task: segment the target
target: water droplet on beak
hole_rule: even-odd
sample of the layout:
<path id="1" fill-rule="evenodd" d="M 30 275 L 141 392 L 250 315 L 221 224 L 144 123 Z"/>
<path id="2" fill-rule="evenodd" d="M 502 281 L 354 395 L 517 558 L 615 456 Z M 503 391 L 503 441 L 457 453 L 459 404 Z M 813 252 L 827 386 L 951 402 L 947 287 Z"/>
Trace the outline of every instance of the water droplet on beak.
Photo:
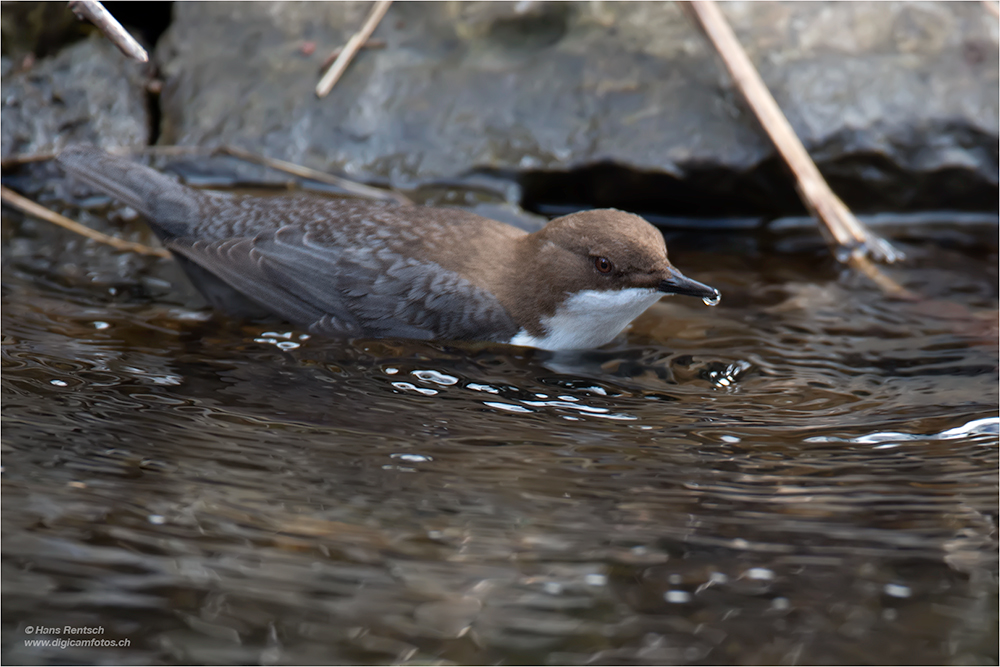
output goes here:
<path id="1" fill-rule="evenodd" d="M 705 297 L 702 299 L 704 304 L 708 306 L 713 307 L 719 304 L 721 300 L 721 292 L 716 291 L 714 295 Z"/>

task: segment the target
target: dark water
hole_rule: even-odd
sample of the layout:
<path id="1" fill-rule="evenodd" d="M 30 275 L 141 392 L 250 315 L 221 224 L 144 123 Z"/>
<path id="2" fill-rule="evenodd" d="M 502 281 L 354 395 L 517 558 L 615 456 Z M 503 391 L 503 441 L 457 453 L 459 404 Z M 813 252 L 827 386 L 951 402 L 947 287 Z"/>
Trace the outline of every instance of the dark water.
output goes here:
<path id="1" fill-rule="evenodd" d="M 698 300 L 664 299 L 614 344 L 597 351 L 559 354 L 500 346 L 308 339 L 284 328 L 206 321 L 171 262 L 118 254 L 13 216 L 4 220 L 3 313 L 3 663 L 244 664 L 997 664 L 997 547 L 998 387 L 996 226 L 927 225 L 890 231 L 911 259 L 888 273 L 927 298 L 921 303 L 896 302 L 832 262 L 815 232 L 685 235 L 670 239 L 672 259 L 686 274 L 723 290 L 722 305 L 707 309 Z M 30 647 L 25 640 L 75 638 L 35 628 L 102 627 L 81 637 L 128 640 L 128 647 Z M 117 233 L 141 239 L 138 224 Z"/>

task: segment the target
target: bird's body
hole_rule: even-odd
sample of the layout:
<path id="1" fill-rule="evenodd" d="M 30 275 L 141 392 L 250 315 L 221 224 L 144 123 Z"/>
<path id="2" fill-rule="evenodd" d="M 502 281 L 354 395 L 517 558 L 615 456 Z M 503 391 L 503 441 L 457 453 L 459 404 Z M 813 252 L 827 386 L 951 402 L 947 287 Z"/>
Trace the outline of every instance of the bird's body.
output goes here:
<path id="1" fill-rule="evenodd" d="M 465 211 L 350 199 L 337 200 L 311 196 L 263 197 L 205 192 L 187 187 L 158 172 L 90 147 L 66 149 L 57 160 L 65 169 L 140 212 L 214 307 L 222 310 L 275 315 L 319 335 L 351 337 L 401 337 L 421 339 L 484 340 L 555 349 L 594 347 L 608 342 L 664 293 L 682 293 L 717 300 L 718 291 L 685 278 L 668 263 L 661 233 L 639 217 L 613 210 L 588 211 L 556 219 L 534 234 Z"/>

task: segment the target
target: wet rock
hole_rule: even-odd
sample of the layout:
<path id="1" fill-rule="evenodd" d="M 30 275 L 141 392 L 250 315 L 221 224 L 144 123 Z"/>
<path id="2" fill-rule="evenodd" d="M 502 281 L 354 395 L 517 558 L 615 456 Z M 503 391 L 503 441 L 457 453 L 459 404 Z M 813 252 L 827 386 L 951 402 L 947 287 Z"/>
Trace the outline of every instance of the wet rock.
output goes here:
<path id="1" fill-rule="evenodd" d="M 240 145 L 317 168 L 340 168 L 357 177 L 406 184 L 481 170 L 517 175 L 531 198 L 687 213 L 790 212 L 801 209 L 771 145 L 739 97 L 707 41 L 674 3 L 394 3 L 375 34 L 388 43 L 385 49 L 363 51 L 328 98 L 319 101 L 313 93 L 320 63 L 360 25 L 371 3 L 177 3 L 174 21 L 157 53 L 167 80 L 163 95 L 163 143 Z M 998 63 L 996 22 L 980 3 L 733 3 L 724 3 L 724 12 L 795 128 L 839 193 L 861 209 L 995 208 L 997 188 Z"/>
<path id="2" fill-rule="evenodd" d="M 145 146 L 149 143 L 151 124 L 144 93 L 145 65 L 129 60 L 102 36 L 95 36 L 63 49 L 55 56 L 41 60 L 26 71 L 12 71 L 11 62 L 4 58 L 2 94 L 2 156 L 51 152 L 75 142 L 95 143 L 105 148 Z"/>

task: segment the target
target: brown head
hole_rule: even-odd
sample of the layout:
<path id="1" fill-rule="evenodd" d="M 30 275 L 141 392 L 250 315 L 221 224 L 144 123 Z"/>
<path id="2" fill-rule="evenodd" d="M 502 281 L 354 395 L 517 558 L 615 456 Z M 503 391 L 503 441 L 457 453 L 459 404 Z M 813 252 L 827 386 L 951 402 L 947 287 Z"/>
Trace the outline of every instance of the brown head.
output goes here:
<path id="1" fill-rule="evenodd" d="M 552 334 L 561 321 L 565 329 L 592 328 L 594 335 L 571 341 L 582 346 L 598 345 L 609 340 L 663 294 L 685 294 L 716 302 L 720 293 L 713 288 L 685 277 L 669 262 L 662 234 L 641 217 L 612 209 L 601 209 L 572 214 L 553 220 L 540 231 L 521 238 L 516 271 L 506 284 L 518 284 L 518 289 L 499 296 L 505 306 L 535 340 Z M 542 322 L 532 321 L 528 314 L 542 313 Z M 576 311 L 572 318 L 566 313 Z"/>

